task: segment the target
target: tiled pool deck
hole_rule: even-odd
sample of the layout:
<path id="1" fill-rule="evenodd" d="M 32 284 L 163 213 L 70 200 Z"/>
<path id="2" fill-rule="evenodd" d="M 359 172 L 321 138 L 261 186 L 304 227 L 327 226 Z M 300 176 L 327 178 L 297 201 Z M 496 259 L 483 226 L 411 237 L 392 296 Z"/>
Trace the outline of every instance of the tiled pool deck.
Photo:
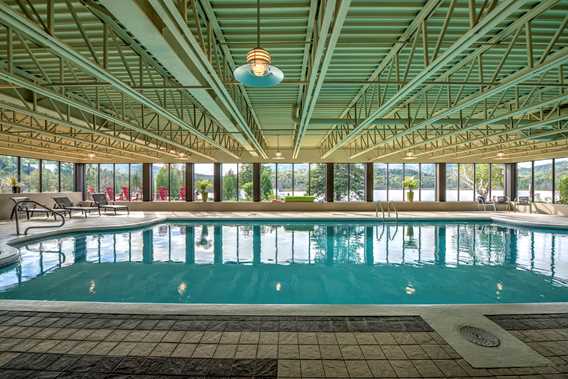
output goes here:
<path id="1" fill-rule="evenodd" d="M 422 318 L 401 316 L 375 317 L 227 316 L 92 314 L 7 311 L 0 315 L 0 376 L 7 378 L 35 378 L 62 377 L 69 378 L 144 377 L 211 377 L 316 378 L 325 377 L 364 378 L 369 377 L 392 378 L 489 377 L 526 378 L 568 378 L 568 314 L 494 316 L 494 320 L 551 361 L 547 367 L 485 369 L 472 367 L 458 354 Z"/>
<path id="2" fill-rule="evenodd" d="M 204 308 L 170 308 L 159 313 L 138 311 L 144 307 L 124 307 L 117 303 L 115 312 L 112 304 L 87 306 L 68 307 L 40 302 L 26 302 L 25 306 L 3 301 L 0 310 L 0 378 L 160 378 L 175 377 L 198 378 L 212 377 L 317 378 L 325 377 L 344 378 L 389 377 L 414 378 L 473 377 L 526 378 L 568 378 L 568 308 L 560 304 L 553 307 L 556 313 L 538 314 L 533 312 L 550 312 L 539 306 L 511 306 L 512 312 L 487 317 L 516 338 L 547 359 L 547 364 L 533 367 L 472 367 L 442 336 L 443 332 L 434 328 L 416 311 L 399 307 L 384 312 L 390 316 L 370 314 L 369 310 L 358 315 L 356 309 L 347 312 L 350 316 L 306 315 L 288 315 L 280 309 L 273 315 L 240 315 L 225 306 Z M 373 212 L 249 213 L 240 212 L 226 213 L 181 212 L 165 213 L 133 212 L 130 216 L 75 218 L 66 225 L 65 229 L 121 226 L 170 218 L 192 218 L 202 220 L 208 218 L 240 219 L 259 218 L 371 219 L 376 216 Z M 405 212 L 399 216 L 406 219 L 492 219 L 541 226 L 555 226 L 568 227 L 568 218 L 539 215 L 522 215 L 510 213 L 453 212 L 449 213 Z M 1 223 L 0 228 L 0 243 L 15 238 L 13 224 Z M 465 311 L 480 316 L 493 314 L 482 306 L 466 306 Z M 501 350 L 495 349 L 495 355 L 501 354 Z"/>

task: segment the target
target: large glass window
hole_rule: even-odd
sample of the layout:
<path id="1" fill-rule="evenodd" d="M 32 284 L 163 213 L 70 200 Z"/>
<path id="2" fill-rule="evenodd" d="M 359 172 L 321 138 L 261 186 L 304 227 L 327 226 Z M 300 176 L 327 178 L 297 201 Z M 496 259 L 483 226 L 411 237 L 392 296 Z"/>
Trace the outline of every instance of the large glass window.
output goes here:
<path id="1" fill-rule="evenodd" d="M 544 202 L 548 203 L 552 202 L 552 160 L 534 161 L 534 202 Z"/>
<path id="2" fill-rule="evenodd" d="M 175 164 L 170 164 L 170 181 L 169 185 L 170 193 L 169 199 L 172 201 L 185 201 L 185 194 L 186 190 L 185 181 L 185 163 L 177 163 Z"/>
<path id="3" fill-rule="evenodd" d="M 564 204 L 568 204 L 568 158 L 560 158 L 555 160 L 555 192 L 554 194 L 555 198 L 555 202 Z"/>
<path id="4" fill-rule="evenodd" d="M 9 178 L 13 177 L 17 179 L 17 167 L 18 161 L 17 157 L 0 155 L 0 176 L 1 180 L 0 187 L 0 192 L 6 193 L 10 193 L 12 190 L 10 183 L 7 182 Z"/>
<path id="5" fill-rule="evenodd" d="M 115 199 L 119 201 L 129 201 L 130 196 L 129 173 L 129 164 L 115 164 L 115 188 L 114 193 L 116 194 Z"/>
<path id="6" fill-rule="evenodd" d="M 420 190 L 420 201 L 436 201 L 436 164 L 421 164 L 420 169 L 421 169 Z"/>
<path id="7" fill-rule="evenodd" d="M 143 164 L 130 164 L 130 201 L 143 201 L 143 188 L 142 184 L 143 168 Z"/>
<path id="8" fill-rule="evenodd" d="M 517 196 L 530 198 L 531 194 L 532 176 L 532 162 L 521 162 L 517 164 Z"/>
<path id="9" fill-rule="evenodd" d="M 238 164 L 222 164 L 222 201 L 238 201 Z"/>
<path id="10" fill-rule="evenodd" d="M 294 171 L 293 180 L 294 178 L 293 189 L 293 196 L 302 196 L 307 195 L 309 191 L 308 187 L 309 181 L 309 164 L 303 163 L 305 164 L 293 164 Z"/>
<path id="11" fill-rule="evenodd" d="M 60 192 L 70 192 L 74 191 L 74 164 L 69 162 L 60 162 L 60 179 L 61 185 Z"/>
<path id="12" fill-rule="evenodd" d="M 321 201 L 325 199 L 326 193 L 326 165 L 317 163 L 315 164 L 309 164 L 309 194 L 315 197 L 317 201 Z"/>
<path id="13" fill-rule="evenodd" d="M 238 166 L 238 200 L 245 201 L 252 201 L 253 199 L 252 191 L 253 181 L 252 175 L 253 165 L 251 164 L 244 164 L 240 163 Z M 271 178 L 264 173 L 261 172 L 261 200 L 263 196 L 269 196 L 272 194 L 273 190 Z"/>
<path id="14" fill-rule="evenodd" d="M 491 164 L 491 196 L 494 201 L 500 196 L 504 196 L 505 172 L 505 164 Z"/>
<path id="15" fill-rule="evenodd" d="M 99 179 L 100 177 L 99 190 L 104 193 L 105 193 L 108 199 L 112 201 L 116 200 L 115 199 L 114 186 L 114 164 L 100 164 L 99 169 Z"/>
<path id="16" fill-rule="evenodd" d="M 85 172 L 85 183 L 87 194 L 91 194 L 99 191 L 98 179 L 99 165 L 97 164 L 87 164 Z"/>
<path id="17" fill-rule="evenodd" d="M 446 164 L 446 201 L 459 201 L 458 191 L 459 175 L 458 164 Z"/>
<path id="18" fill-rule="evenodd" d="M 365 197 L 365 169 L 364 164 L 336 164 L 334 170 L 334 196 L 336 201 L 364 201 Z"/>
<path id="19" fill-rule="evenodd" d="M 169 201 L 169 165 L 156 163 L 157 164 L 152 164 L 153 198 L 154 201 Z"/>
<path id="20" fill-rule="evenodd" d="M 374 171 L 374 183 L 373 192 L 374 190 L 373 199 L 376 201 L 388 201 L 387 194 L 387 164 L 381 163 L 375 163 L 373 167 Z"/>
<path id="21" fill-rule="evenodd" d="M 403 179 L 404 175 L 403 164 L 388 164 L 388 199 L 391 201 L 404 201 Z"/>
<path id="22" fill-rule="evenodd" d="M 293 164 L 277 164 L 277 197 L 282 198 L 286 196 L 291 196 L 293 192 Z"/>
<path id="23" fill-rule="evenodd" d="M 213 201 L 213 174 L 214 170 L 213 168 L 213 164 L 205 163 L 194 164 L 194 190 L 196 194 L 195 199 L 202 201 L 202 190 L 199 186 L 207 186 L 204 191 L 208 193 L 207 198 L 208 201 Z"/>
<path id="24" fill-rule="evenodd" d="M 459 164 L 459 201 L 475 201 L 475 192 L 474 188 L 475 180 L 475 164 Z"/>
<path id="25" fill-rule="evenodd" d="M 480 196 L 484 197 L 488 199 L 490 195 L 490 164 L 476 164 L 475 169 L 475 183 L 476 197 Z"/>
<path id="26" fill-rule="evenodd" d="M 35 159 L 25 158 L 21 158 L 21 178 L 22 192 L 40 192 L 39 169 L 39 160 Z"/>
<path id="27" fill-rule="evenodd" d="M 42 192 L 59 192 L 59 165 L 58 161 L 42 160 Z"/>
<path id="28" fill-rule="evenodd" d="M 333 182 L 334 188 L 334 201 L 348 201 L 349 193 L 349 164 L 334 164 L 334 178 Z"/>
<path id="29" fill-rule="evenodd" d="M 277 165 L 273 163 L 266 164 L 261 164 L 261 181 L 263 185 L 261 189 L 261 201 L 270 201 L 277 198 L 276 194 L 277 188 L 277 177 L 276 173 L 277 169 Z M 250 199 L 252 199 L 252 179 L 250 183 L 242 187 L 244 193 L 247 194 Z"/>

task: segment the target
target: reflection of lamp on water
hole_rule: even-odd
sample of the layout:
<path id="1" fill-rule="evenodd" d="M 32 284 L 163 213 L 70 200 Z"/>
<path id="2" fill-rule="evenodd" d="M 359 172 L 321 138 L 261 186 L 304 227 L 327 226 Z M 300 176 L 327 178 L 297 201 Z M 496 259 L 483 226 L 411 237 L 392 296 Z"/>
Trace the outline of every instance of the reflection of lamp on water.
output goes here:
<path id="1" fill-rule="evenodd" d="M 282 289 L 282 284 L 281 282 L 277 282 L 275 286 L 275 290 L 278 292 L 280 292 Z"/>
<path id="2" fill-rule="evenodd" d="M 497 282 L 496 287 L 496 295 L 497 299 L 500 299 L 501 297 L 501 292 L 503 291 L 504 287 L 503 283 L 499 282 Z"/>
<path id="3" fill-rule="evenodd" d="M 182 297 L 186 294 L 188 287 L 187 283 L 186 282 L 182 282 L 178 285 L 177 290 L 177 291 L 180 297 Z"/>
<path id="4" fill-rule="evenodd" d="M 200 238 L 198 242 L 199 245 L 205 248 L 210 248 L 211 246 L 211 242 L 208 238 L 209 235 L 208 231 L 208 227 L 207 225 L 203 225 L 202 227 L 201 234 Z"/>
<path id="5" fill-rule="evenodd" d="M 413 287 L 412 283 L 408 283 L 406 287 L 405 288 L 405 293 L 410 296 L 412 296 L 416 291 L 417 290 Z"/>
<path id="6" fill-rule="evenodd" d="M 91 280 L 89 284 L 89 293 L 92 295 L 96 294 L 96 282 L 93 280 Z"/>

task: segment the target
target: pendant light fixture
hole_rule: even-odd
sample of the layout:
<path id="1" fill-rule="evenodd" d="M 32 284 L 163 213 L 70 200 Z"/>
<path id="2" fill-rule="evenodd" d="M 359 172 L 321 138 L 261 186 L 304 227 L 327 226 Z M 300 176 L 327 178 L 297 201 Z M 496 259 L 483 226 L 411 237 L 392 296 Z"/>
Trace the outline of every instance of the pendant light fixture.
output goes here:
<path id="1" fill-rule="evenodd" d="M 279 139 L 279 135 L 277 135 L 277 151 L 276 151 L 274 159 L 276 160 L 280 160 L 284 159 L 284 158 L 281 151 L 280 150 Z"/>
<path id="2" fill-rule="evenodd" d="M 271 65 L 271 54 L 260 46 L 260 0 L 257 0 L 257 46 L 248 52 L 246 57 L 247 63 L 236 68 L 233 73 L 236 80 L 240 82 L 242 85 L 250 87 L 271 87 L 277 85 L 283 80 L 284 76 L 283 72 L 278 68 Z"/>

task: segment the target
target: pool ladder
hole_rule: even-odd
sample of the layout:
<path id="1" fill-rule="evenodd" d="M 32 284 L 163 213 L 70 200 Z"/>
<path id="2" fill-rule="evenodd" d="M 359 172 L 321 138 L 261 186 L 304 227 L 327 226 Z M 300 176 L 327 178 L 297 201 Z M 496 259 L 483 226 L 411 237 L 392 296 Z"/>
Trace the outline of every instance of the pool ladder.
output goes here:
<path id="1" fill-rule="evenodd" d="M 398 232 L 399 219 L 399 215 L 398 211 L 394 205 L 390 201 L 386 201 L 386 211 L 389 218 L 391 217 L 391 207 L 395 215 L 395 232 L 391 237 L 389 231 L 387 231 L 387 239 L 392 240 L 394 239 Z M 376 211 L 376 218 L 379 219 L 379 209 L 381 212 L 382 228 L 380 234 L 378 232 L 378 228 L 376 234 L 376 238 L 378 241 L 382 240 L 385 230 L 386 223 L 385 212 L 382 202 L 378 201 L 377 200 L 375 209 Z"/>

